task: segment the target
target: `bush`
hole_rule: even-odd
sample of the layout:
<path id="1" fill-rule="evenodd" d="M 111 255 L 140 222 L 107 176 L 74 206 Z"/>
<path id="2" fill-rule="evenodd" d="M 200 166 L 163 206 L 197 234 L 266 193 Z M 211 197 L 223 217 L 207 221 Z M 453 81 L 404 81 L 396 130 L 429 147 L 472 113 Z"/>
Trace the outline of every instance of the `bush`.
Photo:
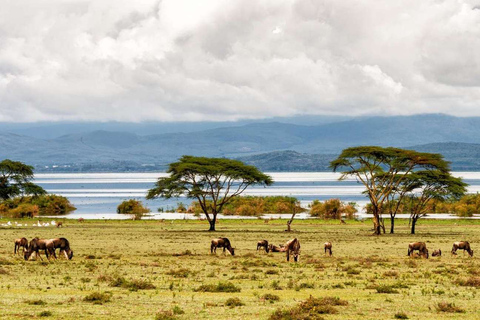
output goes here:
<path id="1" fill-rule="evenodd" d="M 226 300 L 225 305 L 231 308 L 239 306 L 241 306 L 246 305 L 237 297 L 233 297 L 235 298 L 230 298 Z"/>
<path id="2" fill-rule="evenodd" d="M 5 216 L 15 218 L 32 217 L 46 215 L 65 215 L 76 209 L 69 201 L 66 197 L 55 195 L 43 195 L 34 197 L 33 196 L 19 197 L 3 201 L 0 205 L 0 213 Z"/>
<path id="3" fill-rule="evenodd" d="M 394 316 L 395 319 L 409 319 L 407 315 L 405 314 L 407 313 L 401 312 L 397 312 Z"/>
<path id="4" fill-rule="evenodd" d="M 395 290 L 392 286 L 386 285 L 379 285 L 375 287 L 377 293 L 385 293 L 389 294 L 398 293 L 398 290 Z"/>
<path id="5" fill-rule="evenodd" d="M 315 200 L 309 205 L 310 211 L 310 215 L 314 217 L 319 217 L 323 219 L 341 219 L 343 215 L 350 219 L 352 219 L 357 211 L 355 207 L 355 203 L 350 203 L 346 204 L 338 199 L 330 199 L 323 202 L 318 201 L 320 200 Z"/>
<path id="6" fill-rule="evenodd" d="M 241 290 L 240 288 L 236 287 L 233 283 L 227 282 L 220 282 L 216 285 L 211 284 L 207 285 L 202 285 L 196 289 L 193 290 L 196 292 L 240 292 Z"/>
<path id="7" fill-rule="evenodd" d="M 334 306 L 344 306 L 348 305 L 348 302 L 337 298 L 328 297 L 319 299 L 311 296 L 308 299 L 300 303 L 296 306 L 290 309 L 279 309 L 273 313 L 269 319 L 272 320 L 287 320 L 321 319 L 325 319 L 320 315 L 327 314 L 334 314 L 339 312 Z"/>
<path id="8" fill-rule="evenodd" d="M 49 317 L 53 315 L 54 314 L 50 311 L 43 311 L 39 313 L 39 317 Z"/>
<path id="9" fill-rule="evenodd" d="M 174 315 L 172 311 L 161 311 L 157 313 L 155 317 L 155 320 L 175 320 L 177 319 Z"/>
<path id="10" fill-rule="evenodd" d="M 143 206 L 142 202 L 139 201 L 134 199 L 130 199 L 130 200 L 123 201 L 117 208 L 117 213 L 122 214 L 131 214 L 135 220 L 140 220 L 144 215 L 145 214 L 150 212 L 151 211 L 147 208 Z"/>
<path id="11" fill-rule="evenodd" d="M 443 302 L 439 302 L 435 307 L 438 312 L 455 313 L 465 313 L 465 310 L 456 306 L 452 303 Z"/>
<path id="12" fill-rule="evenodd" d="M 239 196 L 231 199 L 223 208 L 222 213 L 226 215 L 255 216 L 259 216 L 263 214 L 274 213 L 292 213 L 294 209 L 297 213 L 306 211 L 300 206 L 297 199 L 293 197 L 283 196 L 268 196 L 264 197 L 256 196 Z M 198 201 L 193 201 L 187 211 L 190 213 L 203 213 Z"/>
<path id="13" fill-rule="evenodd" d="M 110 282 L 109 285 L 113 287 L 119 287 L 128 289 L 132 291 L 154 289 L 156 288 L 150 281 L 141 279 L 133 279 L 129 281 L 122 277 L 115 277 L 117 278 L 113 278 Z"/>
<path id="14" fill-rule="evenodd" d="M 467 279 L 459 279 L 455 282 L 459 285 L 464 286 L 468 286 L 473 287 L 480 288 L 480 277 L 471 277 Z"/>
<path id="15" fill-rule="evenodd" d="M 94 292 L 90 294 L 86 296 L 85 296 L 83 300 L 88 302 L 92 302 L 95 304 L 102 304 L 110 301 L 111 295 L 107 293 L 98 292 Z"/>
<path id="16" fill-rule="evenodd" d="M 280 299 L 281 298 L 277 295 L 268 293 L 261 296 L 261 300 L 262 299 L 266 301 L 270 301 L 272 303 L 275 301 L 279 301 Z"/>
<path id="17" fill-rule="evenodd" d="M 189 269 L 185 268 L 181 268 L 176 270 L 171 270 L 165 273 L 168 275 L 170 275 L 177 278 L 187 278 L 189 275 L 191 271 Z"/>

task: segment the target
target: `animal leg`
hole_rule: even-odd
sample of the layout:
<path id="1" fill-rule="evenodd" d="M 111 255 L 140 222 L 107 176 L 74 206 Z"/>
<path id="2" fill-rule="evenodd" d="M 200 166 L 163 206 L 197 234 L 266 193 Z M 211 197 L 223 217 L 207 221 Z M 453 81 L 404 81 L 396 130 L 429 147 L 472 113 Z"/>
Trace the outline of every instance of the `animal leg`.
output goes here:
<path id="1" fill-rule="evenodd" d="M 66 259 L 68 260 L 68 256 L 65 250 L 63 250 L 63 254 L 64 253 Z"/>

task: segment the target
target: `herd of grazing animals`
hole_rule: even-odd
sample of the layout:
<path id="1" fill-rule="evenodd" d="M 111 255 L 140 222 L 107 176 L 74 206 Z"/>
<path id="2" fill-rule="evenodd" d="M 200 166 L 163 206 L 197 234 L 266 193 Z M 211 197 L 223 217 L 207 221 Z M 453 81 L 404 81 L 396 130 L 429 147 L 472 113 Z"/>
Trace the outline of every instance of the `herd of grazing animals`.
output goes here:
<path id="1" fill-rule="evenodd" d="M 263 248 L 267 253 L 272 252 L 286 252 L 287 261 L 291 260 L 289 255 L 293 255 L 295 263 L 296 261 L 297 263 L 300 252 L 300 244 L 299 239 L 295 238 L 288 241 L 284 244 L 277 247 L 266 240 L 261 240 L 257 242 L 257 251 Z M 223 253 L 226 249 L 234 256 L 234 251 L 228 238 L 217 238 L 211 240 L 211 254 L 216 253 L 216 248 L 218 247 L 223 248 Z M 428 259 L 429 255 L 429 252 L 426 246 L 425 242 L 414 242 L 408 244 L 408 256 L 414 256 L 414 251 L 418 251 L 418 254 Z M 473 258 L 473 252 L 468 241 L 464 241 L 454 243 L 451 252 L 455 256 L 458 249 L 466 251 Z M 331 242 L 325 242 L 324 246 L 325 256 L 328 252 L 329 256 L 333 254 Z M 441 256 L 442 254 L 441 248 L 433 251 L 432 256 Z"/>
<path id="2" fill-rule="evenodd" d="M 28 243 L 28 239 L 24 238 L 15 239 L 15 243 L 14 254 L 16 255 L 20 253 L 20 248 L 24 248 L 23 249 L 24 260 L 29 260 L 33 253 L 35 253 L 35 257 L 39 256 L 42 261 L 43 259 L 40 254 L 40 250 L 44 250 L 45 254 L 48 260 L 52 256 L 57 260 L 56 249 L 60 249 L 59 253 L 60 255 L 64 254 L 65 258 L 69 260 L 73 259 L 73 252 L 70 247 L 69 241 L 65 238 L 43 239 L 39 239 L 37 236 Z"/>

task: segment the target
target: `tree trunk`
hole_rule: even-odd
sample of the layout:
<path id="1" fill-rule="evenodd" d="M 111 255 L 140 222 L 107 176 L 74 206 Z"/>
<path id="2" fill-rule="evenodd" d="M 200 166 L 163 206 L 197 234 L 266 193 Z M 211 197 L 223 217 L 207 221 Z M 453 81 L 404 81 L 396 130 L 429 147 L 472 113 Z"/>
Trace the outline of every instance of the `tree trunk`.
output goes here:
<path id="1" fill-rule="evenodd" d="M 394 234 L 394 220 L 395 218 L 392 214 L 391 216 L 391 222 L 390 233 L 393 234 Z"/>
<path id="2" fill-rule="evenodd" d="M 215 228 L 216 219 L 216 215 L 215 214 L 211 220 L 209 220 L 210 227 L 208 231 L 216 231 Z"/>
<path id="3" fill-rule="evenodd" d="M 417 220 L 418 219 L 414 218 L 412 219 L 411 228 L 411 234 L 415 234 L 415 228 Z"/>
<path id="4" fill-rule="evenodd" d="M 373 216 L 374 230 L 374 234 L 376 235 L 380 235 L 381 233 L 381 225 L 378 214 L 379 213 L 373 212 Z"/>

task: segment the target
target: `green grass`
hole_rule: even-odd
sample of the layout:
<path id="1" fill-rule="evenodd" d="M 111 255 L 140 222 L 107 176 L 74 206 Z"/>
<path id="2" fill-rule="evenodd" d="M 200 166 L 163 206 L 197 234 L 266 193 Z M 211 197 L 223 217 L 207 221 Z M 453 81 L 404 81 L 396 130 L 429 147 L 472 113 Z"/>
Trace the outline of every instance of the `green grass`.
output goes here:
<path id="1" fill-rule="evenodd" d="M 476 256 L 446 254 L 439 258 L 407 258 L 407 243 L 424 240 L 430 250 L 440 248 L 448 254 L 454 241 L 468 240 L 475 251 L 480 241 L 480 221 L 463 220 L 447 221 L 420 220 L 416 235 L 409 235 L 407 221 L 398 220 L 395 235 L 371 236 L 371 222 L 347 221 L 347 225 L 340 225 L 338 221 L 306 220 L 292 222 L 293 233 L 286 233 L 286 220 L 220 220 L 215 233 L 206 232 L 208 225 L 205 221 L 87 221 L 81 222 L 65 220 L 65 228 L 0 228 L 0 318 L 28 319 L 42 316 L 51 319 L 245 319 L 249 318 L 264 319 L 312 314 L 321 319 L 368 319 L 374 314 L 375 320 L 399 318 L 406 314 L 411 319 L 479 319 L 480 315 L 477 303 L 480 264 Z M 24 261 L 22 256 L 13 256 L 14 239 L 22 236 L 48 238 L 64 236 L 68 239 L 75 254 L 73 260 L 41 261 Z M 297 236 L 301 243 L 300 262 L 286 262 L 284 253 L 256 252 L 256 241 L 263 239 L 277 245 Z M 236 249 L 235 256 L 218 251 L 216 255 L 210 255 L 210 239 L 227 236 Z M 324 256 L 323 245 L 327 241 L 333 242 L 334 256 Z"/>

